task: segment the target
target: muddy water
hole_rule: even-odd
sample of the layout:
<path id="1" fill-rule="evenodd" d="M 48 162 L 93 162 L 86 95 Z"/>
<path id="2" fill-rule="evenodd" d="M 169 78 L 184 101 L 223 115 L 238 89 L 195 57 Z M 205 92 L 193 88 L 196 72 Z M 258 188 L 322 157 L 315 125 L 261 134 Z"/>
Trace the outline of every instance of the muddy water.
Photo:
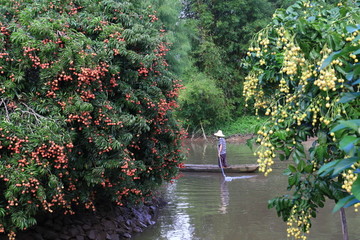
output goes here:
<path id="1" fill-rule="evenodd" d="M 282 174 L 285 164 L 281 163 L 276 165 L 273 173 L 266 177 L 259 173 L 239 174 L 232 174 L 227 176 L 247 176 L 248 178 L 234 180 L 230 182 L 225 182 L 221 174 L 211 173 L 184 173 L 182 177 L 171 184 L 164 186 L 162 191 L 169 203 L 160 213 L 157 223 L 142 233 L 132 238 L 136 240 L 275 240 L 286 239 L 286 224 L 278 217 L 273 209 L 267 209 L 267 201 L 272 198 L 286 193 L 287 179 Z M 330 203 L 318 213 L 318 217 L 313 222 L 313 226 L 308 239 L 325 240 L 337 240 L 342 239 L 339 213 L 330 213 L 334 204 Z M 216 149 L 214 143 L 188 143 L 189 153 L 186 163 L 216 164 Z M 255 163 L 256 161 L 250 149 L 243 144 L 228 143 L 227 153 L 230 164 Z M 360 239 L 360 214 L 355 214 L 353 210 L 346 209 L 350 239 Z"/>

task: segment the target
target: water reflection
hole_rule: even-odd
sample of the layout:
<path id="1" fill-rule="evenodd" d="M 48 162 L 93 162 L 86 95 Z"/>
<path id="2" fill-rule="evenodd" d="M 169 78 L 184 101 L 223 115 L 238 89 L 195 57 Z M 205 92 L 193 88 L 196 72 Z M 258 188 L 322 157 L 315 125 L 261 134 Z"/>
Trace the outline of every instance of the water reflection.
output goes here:
<path id="1" fill-rule="evenodd" d="M 221 202 L 220 207 L 219 209 L 220 213 L 225 214 L 227 213 L 227 207 L 229 204 L 229 192 L 228 188 L 227 183 L 226 181 L 222 181 L 222 183 L 220 185 L 220 196 Z"/>
<path id="2" fill-rule="evenodd" d="M 212 141 L 206 142 L 205 141 L 199 142 L 194 142 L 188 141 L 190 142 L 186 142 L 186 147 L 188 151 L 188 156 L 187 163 L 206 164 L 217 164 L 217 156 L 216 141 Z M 256 160 L 250 148 L 244 144 L 236 143 L 231 143 L 227 142 L 227 159 L 230 164 L 237 164 L 256 163 Z"/>
<path id="3" fill-rule="evenodd" d="M 213 173 L 209 174 L 203 173 L 183 173 L 182 177 L 171 184 L 164 186 L 162 191 L 169 204 L 161 212 L 156 224 L 134 238 L 136 240 L 244 240 L 277 240 L 286 239 L 286 224 L 277 216 L 275 211 L 267 208 L 267 201 L 272 198 L 286 193 L 287 179 L 282 173 L 286 163 L 280 163 L 269 177 L 265 177 L 261 174 L 228 174 L 232 177 L 246 177 L 241 179 L 237 179 L 230 182 L 225 182 L 221 174 Z M 318 214 L 318 218 L 314 220 L 309 239 L 324 240 L 335 240 L 342 239 L 340 220 L 338 214 L 332 214 L 333 203 L 329 203 Z M 211 145 L 191 144 L 188 163 L 213 163 L 216 159 L 216 148 Z M 254 163 L 256 160 L 249 149 L 244 145 L 228 143 L 228 152 L 230 164 L 241 163 Z M 360 224 L 360 217 L 348 209 L 347 214 L 350 239 L 359 239 L 357 228 Z"/>

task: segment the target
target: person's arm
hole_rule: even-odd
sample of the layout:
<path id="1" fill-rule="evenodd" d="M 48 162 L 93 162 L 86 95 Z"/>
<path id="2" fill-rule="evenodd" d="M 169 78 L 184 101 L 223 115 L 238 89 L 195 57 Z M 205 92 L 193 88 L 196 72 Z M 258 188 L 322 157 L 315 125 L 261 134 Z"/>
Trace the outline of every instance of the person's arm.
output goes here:
<path id="1" fill-rule="evenodd" d="M 218 148 L 218 155 L 220 158 L 220 154 L 222 150 L 223 146 L 221 143 Z"/>

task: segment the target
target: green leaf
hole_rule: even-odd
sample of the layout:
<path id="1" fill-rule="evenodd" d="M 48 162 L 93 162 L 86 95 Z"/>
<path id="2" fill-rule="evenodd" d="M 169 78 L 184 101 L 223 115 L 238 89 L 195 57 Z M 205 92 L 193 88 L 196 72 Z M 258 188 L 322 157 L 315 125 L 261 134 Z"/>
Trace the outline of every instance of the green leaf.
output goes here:
<path id="1" fill-rule="evenodd" d="M 279 138 L 280 139 L 285 141 L 287 136 L 287 132 L 284 130 L 281 130 L 277 131 L 273 134 L 274 136 Z"/>
<path id="2" fill-rule="evenodd" d="M 304 168 L 306 165 L 305 161 L 301 159 L 300 161 L 299 159 L 299 163 L 297 167 L 297 168 L 299 172 L 303 172 L 304 170 Z"/>
<path id="3" fill-rule="evenodd" d="M 292 165 L 290 165 L 289 164 L 288 169 L 293 173 L 297 172 L 296 167 Z"/>
<path id="4" fill-rule="evenodd" d="M 337 102 L 340 103 L 346 103 L 351 101 L 359 97 L 360 97 L 360 92 L 350 92 L 343 94 L 343 95 L 339 101 Z"/>
<path id="5" fill-rule="evenodd" d="M 6 214 L 6 210 L 4 208 L 0 208 L 0 217 L 4 217 Z"/>
<path id="6" fill-rule="evenodd" d="M 336 165 L 334 166 L 333 177 L 337 176 L 338 174 L 346 169 L 350 168 L 353 164 L 359 160 L 359 158 L 355 157 L 350 157 L 352 158 L 341 159 L 343 160 L 338 160 Z"/>
<path id="7" fill-rule="evenodd" d="M 251 139 L 247 139 L 246 144 L 253 152 L 253 147 L 255 143 L 256 139 L 254 138 L 249 138 Z"/>
<path id="8" fill-rule="evenodd" d="M 348 33 L 352 33 L 358 30 L 360 28 L 358 26 L 354 25 L 350 25 L 346 27 L 346 29 Z"/>
<path id="9" fill-rule="evenodd" d="M 360 126 L 360 119 L 351 119 L 353 120 L 341 121 L 340 120 L 340 124 L 339 124 L 330 131 L 332 132 L 336 132 L 345 128 L 349 128 L 355 131 L 359 131 L 358 130 Z"/>
<path id="10" fill-rule="evenodd" d="M 304 167 L 304 171 L 307 173 L 312 173 L 313 169 L 313 165 L 307 165 Z"/>
<path id="11" fill-rule="evenodd" d="M 356 55 L 360 54 L 360 49 L 359 49 L 355 51 L 354 50 L 353 54 Z"/>
<path id="12" fill-rule="evenodd" d="M 300 175 L 299 173 L 295 173 L 295 174 L 289 176 L 288 179 L 288 183 L 290 187 L 294 185 L 297 185 L 299 183 Z"/>
<path id="13" fill-rule="evenodd" d="M 358 137 L 354 136 L 345 136 L 340 140 L 339 147 L 340 145 L 340 149 L 344 150 L 345 152 L 349 154 L 354 148 L 355 144 L 360 140 Z"/>
<path id="14" fill-rule="evenodd" d="M 335 33 L 330 35 L 331 37 L 331 41 L 332 39 L 333 46 L 335 50 L 340 49 L 341 47 L 342 38 L 337 34 L 336 35 Z"/>
<path id="15" fill-rule="evenodd" d="M 321 182 L 318 184 L 319 189 L 327 196 L 329 196 L 327 197 L 331 196 L 331 193 L 328 185 L 327 182 L 323 181 L 319 181 Z"/>
<path id="16" fill-rule="evenodd" d="M 287 147 L 286 146 L 283 148 L 285 155 L 286 159 L 288 159 L 291 153 L 291 150 Z"/>
<path id="17" fill-rule="evenodd" d="M 340 55 L 341 51 L 337 51 L 332 53 L 323 61 L 321 68 L 320 68 L 321 70 L 328 66 L 330 63 Z"/>
<path id="18" fill-rule="evenodd" d="M 348 207 L 351 203 L 355 204 L 357 200 L 358 201 L 353 195 L 349 195 L 349 196 L 343 198 L 338 201 L 335 206 L 333 210 L 333 213 L 337 212 L 339 210 L 347 205 Z"/>
<path id="19" fill-rule="evenodd" d="M 354 71 L 350 71 L 352 72 L 348 72 L 345 77 L 348 81 L 352 81 L 352 80 L 354 76 Z"/>
<path id="20" fill-rule="evenodd" d="M 326 145 L 321 145 L 317 147 L 316 147 L 314 151 L 315 151 L 315 155 L 317 159 L 322 160 L 320 159 L 324 159 L 327 149 Z"/>
<path id="21" fill-rule="evenodd" d="M 353 183 L 351 192 L 352 192 L 353 195 L 359 200 L 360 200 L 360 178 L 359 175 L 354 183 Z"/>
<path id="22" fill-rule="evenodd" d="M 321 176 L 325 176 L 332 173 L 334 169 L 334 166 L 341 160 L 334 160 L 336 161 L 332 161 L 323 165 L 322 166 L 318 171 L 318 172 L 320 175 Z"/>

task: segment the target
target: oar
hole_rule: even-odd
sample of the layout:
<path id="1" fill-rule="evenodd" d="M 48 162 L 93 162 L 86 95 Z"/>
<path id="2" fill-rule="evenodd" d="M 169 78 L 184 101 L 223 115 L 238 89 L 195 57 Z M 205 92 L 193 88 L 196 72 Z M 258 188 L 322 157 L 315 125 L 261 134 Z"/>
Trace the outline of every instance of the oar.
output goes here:
<path id="1" fill-rule="evenodd" d="M 219 162 L 223 177 L 224 177 L 225 181 L 232 181 L 234 179 L 241 179 L 254 177 L 256 175 L 247 176 L 231 177 L 226 176 L 226 175 L 223 169 L 221 161 L 221 158 L 218 159 Z"/>
<path id="2" fill-rule="evenodd" d="M 231 177 L 227 177 L 224 172 L 221 161 L 221 160 L 220 156 L 218 159 L 222 173 L 223 177 L 224 177 L 225 181 L 232 181 L 232 178 Z"/>

